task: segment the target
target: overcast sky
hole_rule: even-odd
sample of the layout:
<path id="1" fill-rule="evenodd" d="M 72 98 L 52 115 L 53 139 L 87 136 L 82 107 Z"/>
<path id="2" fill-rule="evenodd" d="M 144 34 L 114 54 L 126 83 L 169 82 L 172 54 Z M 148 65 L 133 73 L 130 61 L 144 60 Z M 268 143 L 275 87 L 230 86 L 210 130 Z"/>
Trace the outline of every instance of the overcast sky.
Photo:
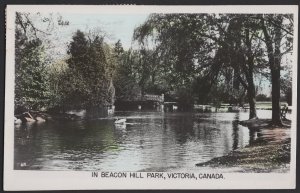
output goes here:
<path id="1" fill-rule="evenodd" d="M 71 41 L 72 36 L 78 29 L 84 32 L 87 32 L 91 30 L 98 29 L 102 30 L 106 35 L 106 42 L 111 43 L 115 43 L 120 39 L 123 46 L 126 49 L 130 48 L 132 43 L 132 37 L 134 29 L 146 21 L 148 14 L 72 14 L 68 14 L 60 13 L 63 19 L 69 21 L 69 26 L 62 27 L 58 30 L 59 35 L 60 43 L 66 43 Z"/>

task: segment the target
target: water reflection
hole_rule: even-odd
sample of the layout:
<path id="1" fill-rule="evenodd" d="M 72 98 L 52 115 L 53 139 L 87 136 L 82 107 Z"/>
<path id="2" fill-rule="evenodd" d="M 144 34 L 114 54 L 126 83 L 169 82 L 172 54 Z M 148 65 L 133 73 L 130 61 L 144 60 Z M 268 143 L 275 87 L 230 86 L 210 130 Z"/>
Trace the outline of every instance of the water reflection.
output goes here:
<path id="1" fill-rule="evenodd" d="M 238 125 L 238 121 L 249 115 L 243 112 L 235 113 L 180 113 L 146 112 L 138 111 L 140 112 L 117 112 L 115 116 L 119 118 L 127 118 L 127 125 L 119 126 L 115 126 L 113 118 L 107 119 L 103 119 L 62 122 L 54 121 L 40 124 L 24 125 L 15 128 L 15 169 L 65 170 L 96 170 L 119 171 L 155 171 L 194 170 L 196 163 L 207 161 L 215 157 L 224 155 L 235 149 L 249 144 L 256 140 L 255 135 L 259 136 L 258 132 L 254 133 L 249 132 L 249 129 Z"/>
<path id="2" fill-rule="evenodd" d="M 232 149 L 234 150 L 238 148 L 239 136 L 239 132 L 238 134 L 239 128 L 238 129 L 239 123 L 239 113 L 236 113 L 235 118 L 232 122 L 233 136 L 233 142 Z"/>
<path id="3" fill-rule="evenodd" d="M 249 146 L 261 145 L 262 144 L 271 143 L 275 141 L 283 141 L 286 139 L 290 138 L 290 131 L 289 129 L 281 128 L 275 128 L 257 129 L 249 127 Z"/>

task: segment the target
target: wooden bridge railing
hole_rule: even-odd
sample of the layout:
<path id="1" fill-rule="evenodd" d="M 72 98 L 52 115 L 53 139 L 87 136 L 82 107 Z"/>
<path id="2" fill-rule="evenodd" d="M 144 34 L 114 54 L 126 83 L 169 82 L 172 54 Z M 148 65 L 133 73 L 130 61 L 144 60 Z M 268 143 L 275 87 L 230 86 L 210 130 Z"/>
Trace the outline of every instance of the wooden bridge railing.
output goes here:
<path id="1" fill-rule="evenodd" d="M 155 95 L 145 94 L 147 95 L 143 95 L 142 98 L 143 101 L 151 101 L 164 102 L 164 95 L 163 94 L 161 95 Z"/>

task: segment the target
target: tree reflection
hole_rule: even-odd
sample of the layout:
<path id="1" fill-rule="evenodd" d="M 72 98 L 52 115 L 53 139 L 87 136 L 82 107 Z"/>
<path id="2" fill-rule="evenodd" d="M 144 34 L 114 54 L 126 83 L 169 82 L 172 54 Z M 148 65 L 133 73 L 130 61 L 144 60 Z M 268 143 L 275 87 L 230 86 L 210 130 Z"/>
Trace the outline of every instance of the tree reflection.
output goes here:
<path id="1" fill-rule="evenodd" d="M 239 132 L 238 134 L 239 128 L 239 118 L 240 114 L 238 113 L 236 113 L 233 121 L 232 122 L 232 126 L 233 132 L 232 134 L 233 138 L 233 142 L 232 149 L 234 150 L 238 148 L 239 140 Z"/>

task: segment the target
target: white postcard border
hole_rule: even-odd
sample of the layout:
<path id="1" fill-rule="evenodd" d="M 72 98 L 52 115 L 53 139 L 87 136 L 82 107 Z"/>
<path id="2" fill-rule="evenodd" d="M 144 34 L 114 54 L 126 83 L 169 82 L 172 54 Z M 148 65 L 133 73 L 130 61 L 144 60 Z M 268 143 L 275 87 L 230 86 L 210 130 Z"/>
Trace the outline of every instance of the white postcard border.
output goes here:
<path id="1" fill-rule="evenodd" d="M 146 6 L 123 6 L 69 5 L 8 5 L 6 10 L 7 14 L 7 25 L 6 36 L 7 40 L 6 49 L 6 72 L 5 95 L 5 100 L 4 165 L 4 190 L 73 190 L 112 189 L 280 189 L 290 189 L 295 188 L 296 164 L 296 143 L 297 97 L 297 79 L 298 15 L 298 6 L 290 5 L 275 5 L 269 6 L 265 5 L 253 6 L 255 5 L 239 6 Z M 292 116 L 291 139 L 291 164 L 289 173 L 246 173 L 224 173 L 225 180 L 199 180 L 169 179 L 163 180 L 151 179 L 93 178 L 91 176 L 91 172 L 81 171 L 35 171 L 13 170 L 14 130 L 14 125 L 13 121 L 14 113 L 14 51 L 15 11 L 48 12 L 81 13 L 109 14 L 158 13 L 235 13 L 294 13 L 294 37 L 293 72 L 293 103 Z M 200 168 L 199 170 L 194 173 L 200 173 Z"/>

